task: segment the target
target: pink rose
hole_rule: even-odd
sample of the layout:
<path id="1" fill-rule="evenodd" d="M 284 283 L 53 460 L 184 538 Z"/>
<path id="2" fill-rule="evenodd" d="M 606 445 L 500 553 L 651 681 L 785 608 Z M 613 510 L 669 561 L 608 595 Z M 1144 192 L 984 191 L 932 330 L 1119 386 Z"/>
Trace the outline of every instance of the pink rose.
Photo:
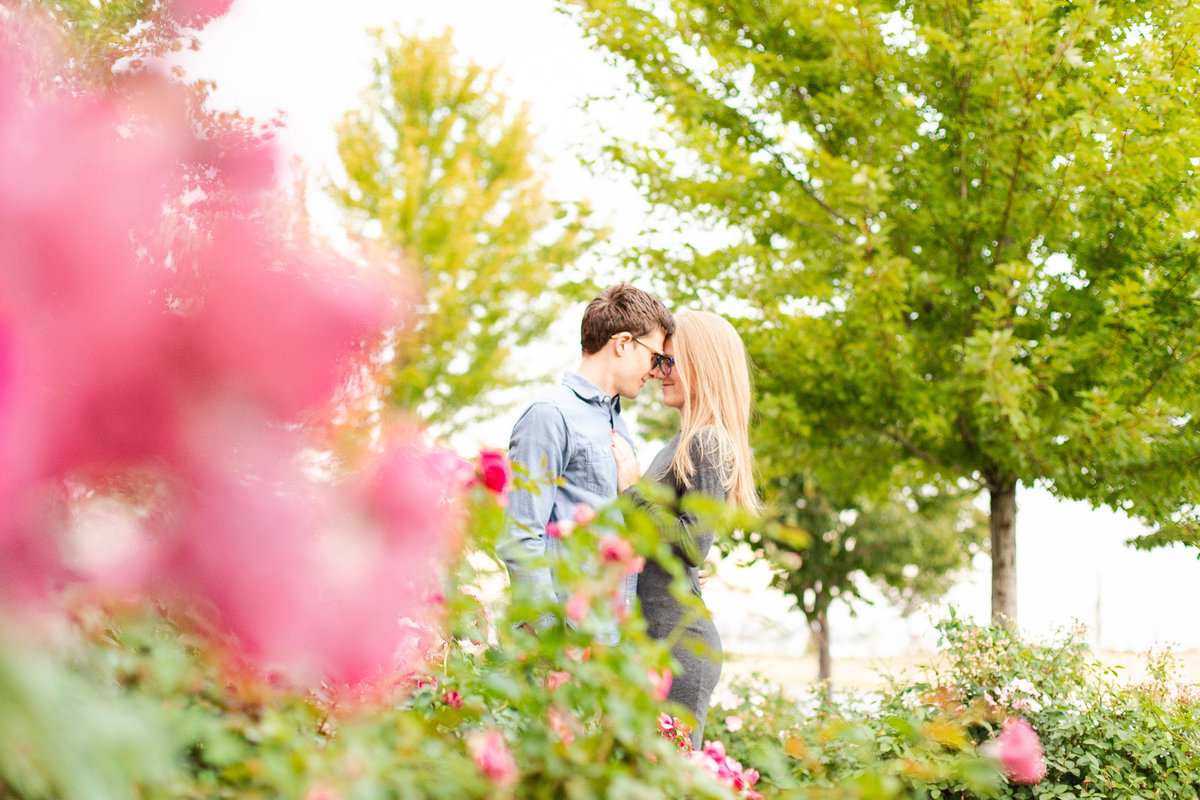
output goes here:
<path id="1" fill-rule="evenodd" d="M 482 484 L 496 495 L 503 503 L 507 498 L 507 493 L 512 486 L 513 475 L 510 463 L 505 453 L 492 449 L 482 449 L 479 455 L 477 465 L 477 473 Z"/>
<path id="2" fill-rule="evenodd" d="M 564 606 L 564 613 L 569 620 L 575 623 L 581 622 L 588 614 L 590 610 L 590 598 L 587 594 L 580 592 L 576 592 L 569 597 Z"/>
<path id="3" fill-rule="evenodd" d="M 573 516 L 574 523 L 581 526 L 589 524 L 596 519 L 597 513 L 592 507 L 585 503 L 580 503 L 575 508 Z"/>
<path id="4" fill-rule="evenodd" d="M 548 725 L 551 731 L 553 731 L 565 745 L 569 745 L 573 743 L 576 737 L 573 729 L 575 720 L 568 712 L 560 712 L 555 708 L 548 709 Z"/>
<path id="5" fill-rule="evenodd" d="M 1035 731 L 1025 719 L 1018 717 L 1010 717 L 1004 724 L 1000 733 L 990 744 L 987 750 L 997 758 L 1013 782 L 1027 785 L 1039 782 L 1046 774 L 1046 766 L 1040 741 Z"/>
<path id="6" fill-rule="evenodd" d="M 475 731 L 467 737 L 468 749 L 477 767 L 497 786 L 508 787 L 516 783 L 518 776 L 515 761 L 502 736 L 497 730 Z"/>
<path id="7" fill-rule="evenodd" d="M 651 669 L 647 670 L 647 675 L 651 685 L 652 695 L 657 701 L 665 701 L 669 694 L 673 679 L 672 672 L 665 668 L 661 671 Z"/>
<path id="8" fill-rule="evenodd" d="M 599 551 L 602 561 L 609 563 L 618 563 L 624 566 L 627 570 L 632 568 L 634 561 L 634 550 L 631 544 L 625 539 L 614 536 L 609 536 L 601 540 L 599 544 Z"/>

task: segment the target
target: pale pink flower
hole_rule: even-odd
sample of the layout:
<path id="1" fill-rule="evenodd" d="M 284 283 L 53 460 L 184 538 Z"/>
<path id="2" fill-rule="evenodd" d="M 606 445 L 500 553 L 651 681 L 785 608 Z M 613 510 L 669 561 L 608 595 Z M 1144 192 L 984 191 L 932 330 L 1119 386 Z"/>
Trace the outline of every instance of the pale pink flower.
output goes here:
<path id="1" fill-rule="evenodd" d="M 214 18 L 224 15 L 233 4 L 233 0 L 172 0 L 167 7 L 169 14 L 193 25 L 201 25 Z"/>
<path id="2" fill-rule="evenodd" d="M 587 616 L 590 611 L 591 603 L 591 599 L 586 593 L 580 592 L 575 592 L 569 597 L 564 605 L 564 612 L 567 619 L 575 623 L 582 622 Z"/>
<path id="3" fill-rule="evenodd" d="M 740 730 L 744 727 L 744 722 L 740 716 L 730 715 L 724 719 L 725 727 L 731 732 L 735 732 Z"/>
<path id="4" fill-rule="evenodd" d="M 476 731 L 468 735 L 467 740 L 468 749 L 477 767 L 496 785 L 506 787 L 514 785 L 518 778 L 517 766 L 513 757 L 507 746 L 501 733 L 493 729 L 485 731 Z"/>
<path id="5" fill-rule="evenodd" d="M 615 563 L 623 565 L 627 569 L 632 568 L 634 556 L 633 546 L 625 539 L 615 536 L 609 536 L 600 540 L 598 547 L 601 560 L 607 563 Z"/>
<path id="6" fill-rule="evenodd" d="M 663 670 L 648 669 L 647 674 L 651 687 L 651 695 L 658 701 L 665 701 L 669 694 L 673 680 L 672 672 L 668 669 L 664 668 Z"/>
<path id="7" fill-rule="evenodd" d="M 548 674 L 546 682 L 548 691 L 553 691 L 568 682 L 571 678 L 571 673 L 564 671 L 553 671 Z"/>
<path id="8" fill-rule="evenodd" d="M 1039 782 L 1045 775 L 1047 770 L 1040 741 L 1035 731 L 1025 719 L 1018 717 L 1010 717 L 1004 724 L 1000 733 L 989 745 L 986 750 L 997 758 L 1012 781 L 1019 784 L 1033 784 Z"/>
<path id="9" fill-rule="evenodd" d="M 576 525 L 581 526 L 587 525 L 596 519 L 597 513 L 592 507 L 585 503 L 580 503 L 576 505 L 573 515 L 573 520 Z"/>
<path id="10" fill-rule="evenodd" d="M 573 531 L 575 526 L 571 521 L 566 520 L 547 522 L 546 531 L 548 536 L 555 539 L 567 538 Z"/>
<path id="11" fill-rule="evenodd" d="M 557 735 L 564 745 L 570 745 L 575 741 L 576 735 L 574 730 L 579 724 L 570 713 L 565 711 L 561 712 L 556 708 L 552 707 L 547 711 L 548 721 L 548 728 Z"/>
<path id="12" fill-rule="evenodd" d="M 303 800 L 343 800 L 344 795 L 335 787 L 328 784 L 318 783 L 311 786 L 305 794 Z"/>

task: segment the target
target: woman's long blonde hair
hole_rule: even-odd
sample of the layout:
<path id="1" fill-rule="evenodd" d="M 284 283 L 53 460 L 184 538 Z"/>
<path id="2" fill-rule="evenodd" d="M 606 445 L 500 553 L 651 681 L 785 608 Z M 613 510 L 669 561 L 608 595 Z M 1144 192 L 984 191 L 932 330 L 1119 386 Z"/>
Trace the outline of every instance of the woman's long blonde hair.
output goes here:
<path id="1" fill-rule="evenodd" d="M 719 462 L 729 466 L 724 486 L 728 504 L 753 512 L 760 512 L 762 505 L 754 488 L 753 463 L 749 445 L 749 425 L 752 403 L 752 392 L 748 360 L 744 344 L 731 324 L 717 313 L 691 310 L 676 315 L 676 331 L 672 338 L 676 368 L 676 379 L 684 394 L 680 440 L 670 467 L 688 489 L 696 469 L 690 454 L 692 443 L 703 429 L 712 428 L 717 435 L 704 439 L 704 446 L 712 448 Z"/>

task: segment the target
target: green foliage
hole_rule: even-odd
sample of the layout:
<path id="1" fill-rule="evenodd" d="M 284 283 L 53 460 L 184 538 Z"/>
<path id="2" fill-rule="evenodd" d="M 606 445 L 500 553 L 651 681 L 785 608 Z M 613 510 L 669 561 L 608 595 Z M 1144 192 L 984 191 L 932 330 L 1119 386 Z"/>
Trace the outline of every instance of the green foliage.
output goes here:
<path id="1" fill-rule="evenodd" d="M 642 270 L 679 285 L 679 299 L 742 310 L 741 328 L 759 370 L 760 442 L 790 442 L 821 485 L 876 487 L 889 481 L 897 464 L 912 460 L 913 485 L 985 490 L 1007 502 L 1018 482 L 1121 509 L 1161 527 L 1154 541 L 1196 540 L 1200 425 L 1194 415 L 1200 365 L 1200 250 L 1197 243 L 1196 35 L 1200 10 L 1179 0 L 896 3 L 880 0 L 759 3 L 722 0 L 561 0 L 589 37 L 628 68 L 639 92 L 660 110 L 664 126 L 655 139 L 613 142 L 611 160 L 632 172 L 649 200 L 677 217 L 680 229 L 719 231 L 720 237 L 659 241 L 632 253 Z M 1015 535 L 1007 514 L 993 521 L 993 537 L 1006 544 Z"/>
<path id="2" fill-rule="evenodd" d="M 766 797 L 849 798 L 929 798 L 942 785 L 953 785 L 975 797 L 999 797 L 1002 782 L 996 762 L 979 756 L 968 732 L 978 715 L 925 703 L 898 702 L 894 699 L 818 692 L 797 699 L 757 676 L 733 681 L 728 697 L 710 711 L 707 731 L 725 743 L 733 757 L 756 764 L 763 775 L 759 784 Z"/>
<path id="3" fill-rule="evenodd" d="M 1182 683 L 1170 653 L 1148 655 L 1149 681 L 1133 684 L 1092 658 L 1076 630 L 1065 631 L 1047 642 L 1030 642 L 1004 627 L 982 628 L 953 616 L 942 624 L 940 655 L 924 680 L 892 684 L 879 693 L 791 698 L 759 678 L 735 682 L 731 695 L 710 711 L 707 731 L 725 742 L 733 756 L 759 765 L 766 786 L 802 786 L 814 793 L 802 796 L 891 796 L 971 800 L 984 797 L 1023 798 L 1195 798 L 1200 781 L 1200 695 L 1195 684 Z M 1040 782 L 1027 786 L 1000 780 L 984 761 L 957 760 L 954 754 L 991 740 L 1010 716 L 1025 717 L 1040 737 L 1048 772 Z M 862 794 L 836 794 L 832 787 L 856 786 Z M 864 786 L 888 787 L 893 794 L 868 794 Z"/>
<path id="4" fill-rule="evenodd" d="M 13 631 L 0 642 L 0 726 L 6 745 L 0 753 L 0 793 L 17 798 L 135 797 L 146 798 L 673 798 L 722 800 L 736 796 L 659 733 L 659 714 L 668 709 L 655 696 L 653 674 L 672 667 L 668 643 L 648 641 L 640 616 L 622 622 L 622 642 L 609 648 L 594 641 L 596 627 L 621 617 L 616 590 L 633 553 L 603 545 L 621 535 L 643 556 L 665 556 L 666 544 L 653 520 L 628 503 L 603 509 L 596 520 L 571 532 L 562 540 L 573 568 L 563 572 L 567 593 L 588 597 L 590 611 L 578 624 L 559 624 L 534 635 L 511 627 L 494 600 L 480 601 L 504 576 L 485 554 L 493 546 L 503 515 L 493 497 L 477 486 L 465 551 L 449 570 L 440 623 L 429 629 L 424 659 L 410 662 L 408 669 L 353 688 L 326 684 L 309 691 L 294 690 L 289 675 L 252 668 L 225 641 L 184 612 L 78 594 L 71 602 L 73 624 L 31 651 Z M 897 733 L 896 758 L 868 760 L 870 729 L 860 719 L 820 717 L 820 761 L 853 760 L 858 772 L 833 793 L 832 765 L 817 778 L 792 775 L 796 748 L 808 740 L 764 730 L 760 741 L 776 749 L 748 748 L 731 737 L 729 750 L 749 767 L 771 767 L 778 797 L 906 797 L 892 774 L 964 775 L 995 770 L 959 740 L 937 740 L 923 710 Z M 484 732 L 503 742 L 511 772 L 488 772 L 475 751 Z M 789 726 L 811 717 L 778 696 L 776 708 L 790 708 Z M 562 608 L 523 608 L 516 598 L 510 616 L 552 610 L 562 622 Z"/>
<path id="5" fill-rule="evenodd" d="M 1041 737 L 1049 773 L 1040 783 L 1030 787 L 1011 787 L 1008 796 L 1015 798 L 1074 798 L 1153 797 L 1196 798 L 1200 784 L 1200 697 L 1195 684 L 1183 683 L 1170 653 L 1148 655 L 1149 681 L 1123 686 L 1119 674 L 1091 657 L 1081 639 L 1081 631 L 1065 631 L 1057 640 L 1044 644 L 1028 643 L 1006 628 L 980 628 L 953 618 L 940 626 L 949 665 L 928 684 L 907 687 L 906 695 L 935 692 L 943 701 L 989 707 L 1001 715 L 1023 715 Z M 982 738 L 994 730 L 994 725 L 982 725 L 972 733 Z"/>
<path id="6" fill-rule="evenodd" d="M 597 239 L 587 206 L 549 200 L 539 166 L 532 126 L 526 108 L 516 108 L 496 87 L 496 74 L 457 58 L 449 33 L 429 39 L 376 32 L 379 54 L 374 67 L 374 82 L 364 95 L 361 108 L 348 114 L 338 128 L 338 152 L 346 174 L 329 189 L 347 213 L 349 227 L 362 239 L 411 260 L 419 279 L 416 323 L 397 333 L 391 345 L 390 403 L 450 430 L 466 421 L 467 410 L 496 402 L 486 394 L 515 383 L 512 352 L 543 334 L 565 300 L 585 297 L 591 286 L 573 266 Z"/>

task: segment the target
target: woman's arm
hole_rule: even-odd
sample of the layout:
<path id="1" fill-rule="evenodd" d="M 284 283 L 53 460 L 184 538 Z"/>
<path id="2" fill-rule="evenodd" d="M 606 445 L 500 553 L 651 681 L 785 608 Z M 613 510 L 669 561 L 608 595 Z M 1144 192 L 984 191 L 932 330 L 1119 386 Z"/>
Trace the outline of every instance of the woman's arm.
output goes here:
<path id="1" fill-rule="evenodd" d="M 691 441 L 689 448 L 695 470 L 691 477 L 690 486 L 683 494 L 702 493 L 723 503 L 727 498 L 725 483 L 730 468 L 721 461 L 716 434 L 709 429 L 705 429 Z M 707 526 L 702 525 L 695 515 L 677 508 L 677 523 L 672 548 L 685 563 L 692 567 L 698 567 L 704 562 L 715 538 L 714 532 Z"/>

